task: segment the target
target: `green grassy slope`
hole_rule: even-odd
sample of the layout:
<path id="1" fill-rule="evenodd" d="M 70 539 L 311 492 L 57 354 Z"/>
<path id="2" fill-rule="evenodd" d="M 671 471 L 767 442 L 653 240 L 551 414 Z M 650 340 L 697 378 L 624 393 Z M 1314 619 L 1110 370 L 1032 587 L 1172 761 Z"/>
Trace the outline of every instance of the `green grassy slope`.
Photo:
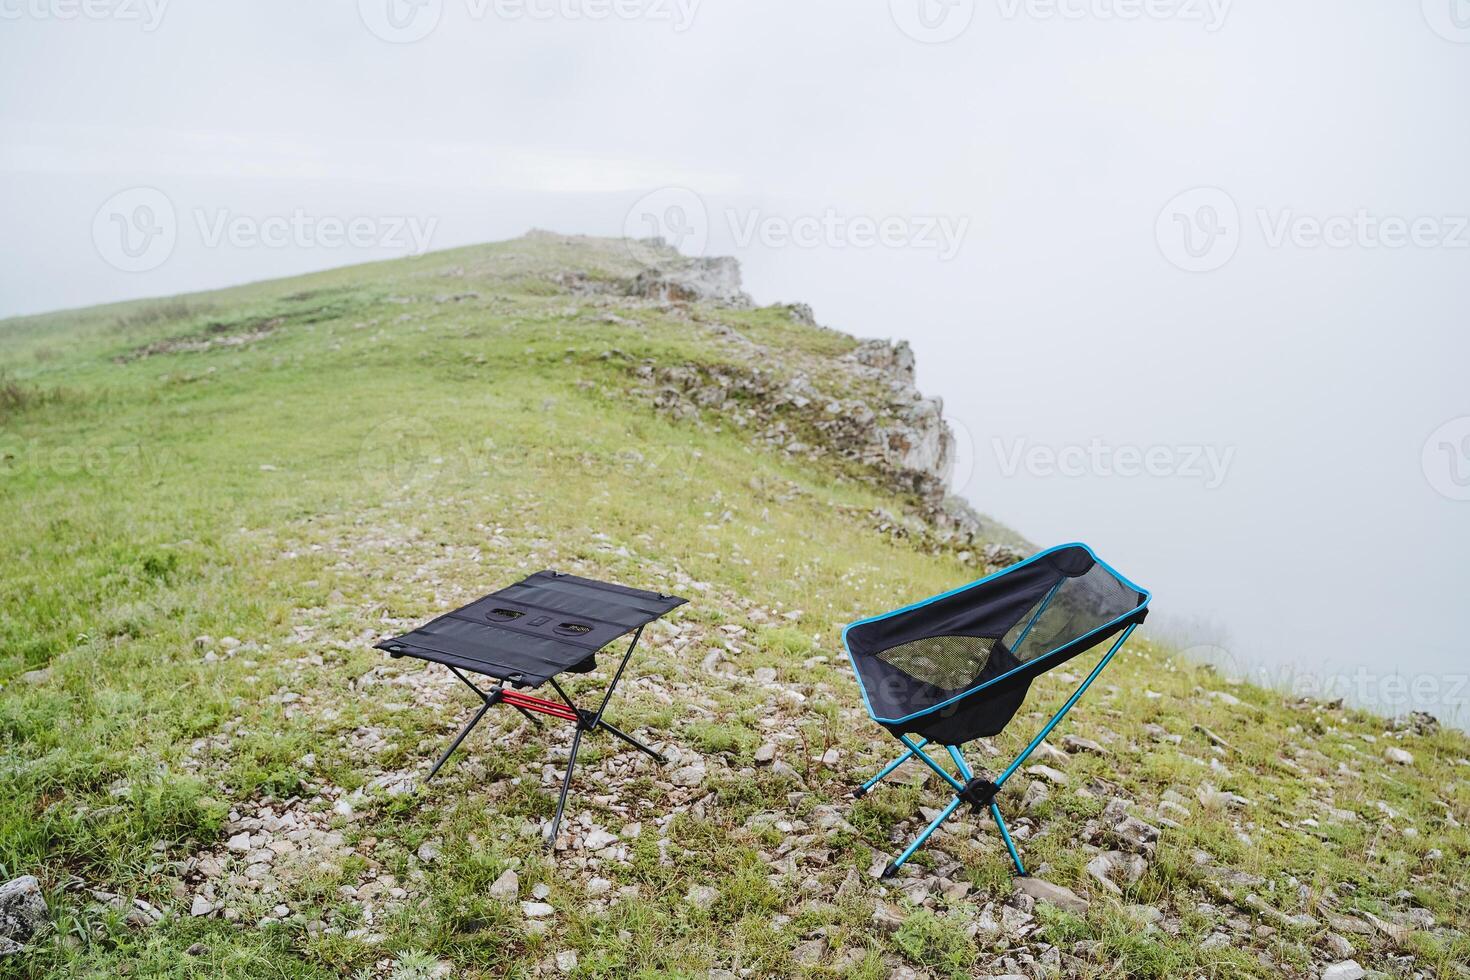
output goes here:
<path id="1" fill-rule="evenodd" d="M 642 245 L 539 236 L 164 301 L 124 304 L 0 323 L 0 742 L 0 878 L 40 876 L 55 927 L 0 965 L 0 976 L 504 976 L 548 971 L 583 976 L 829 975 L 1310 976 L 1346 957 L 1390 975 L 1466 975 L 1467 742 L 1460 732 L 1398 733 L 1383 720 L 1221 680 L 1140 634 L 1061 729 L 1101 744 L 1042 761 L 1066 776 L 1046 797 L 1019 778 L 1004 796 L 1035 871 L 1091 900 L 1082 915 L 1013 897 L 1005 854 L 988 822 L 957 820 L 890 886 L 868 874 L 948 798 L 914 771 L 853 804 L 843 795 L 887 759 L 891 743 L 864 716 L 837 637 L 846 621 L 976 578 L 973 563 L 925 536 L 879 530 L 872 515 L 906 507 L 858 466 L 771 448 L 719 413 L 677 419 L 652 407 L 639 365 L 744 365 L 821 375 L 855 340 L 793 320 L 788 311 L 655 303 L 602 292 L 660 256 Z M 579 774 L 563 850 L 552 860 L 538 846 L 566 733 L 526 731 L 511 712 L 482 727 L 428 791 L 408 788 L 472 707 L 450 678 L 375 653 L 370 643 L 543 566 L 668 590 L 694 600 L 652 634 L 613 711 L 618 724 L 679 747 L 676 764 L 661 770 L 596 739 Z M 1113 798 L 1163 833 L 1138 876 L 1115 893 L 1085 870 L 1097 852 L 1117 847 L 1105 809 Z M 1066 675 L 1045 677 L 996 754 L 1015 750 L 1069 688 Z M 1411 765 L 1385 761 L 1388 744 L 1411 752 Z M 518 892 L 490 888 L 511 867 Z"/>

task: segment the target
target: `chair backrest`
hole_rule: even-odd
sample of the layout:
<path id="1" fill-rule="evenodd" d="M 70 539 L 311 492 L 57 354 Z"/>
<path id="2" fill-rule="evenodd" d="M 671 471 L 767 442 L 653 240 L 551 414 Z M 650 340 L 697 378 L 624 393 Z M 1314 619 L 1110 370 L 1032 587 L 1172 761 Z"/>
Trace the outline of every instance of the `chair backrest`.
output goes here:
<path id="1" fill-rule="evenodd" d="M 976 582 L 892 612 L 853 623 L 842 634 L 869 712 L 878 723 L 921 732 L 926 715 L 950 720 L 943 728 L 952 745 L 957 735 L 996 734 L 1015 712 L 1031 679 L 1144 619 L 1150 595 L 1107 565 L 1085 544 L 1070 544 L 1052 548 Z M 971 721 L 954 720 L 968 709 Z"/>

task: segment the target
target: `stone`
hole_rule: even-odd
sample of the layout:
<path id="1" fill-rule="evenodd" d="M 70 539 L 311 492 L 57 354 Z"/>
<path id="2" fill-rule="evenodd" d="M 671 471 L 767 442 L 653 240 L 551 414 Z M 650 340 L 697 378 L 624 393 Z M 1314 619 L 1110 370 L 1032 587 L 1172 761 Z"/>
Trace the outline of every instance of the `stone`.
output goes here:
<path id="1" fill-rule="evenodd" d="M 34 935 L 49 919 L 46 904 L 37 878 L 32 875 L 22 875 L 0 886 L 0 937 L 23 943 Z"/>
<path id="2" fill-rule="evenodd" d="M 1346 960 L 1352 956 L 1354 949 L 1350 941 L 1337 933 L 1329 932 L 1323 938 L 1323 943 L 1330 952 L 1340 960 Z"/>
<path id="3" fill-rule="evenodd" d="M 1030 782 L 1022 796 L 1021 805 L 1023 811 L 1031 813 L 1049 799 L 1049 792 L 1046 783 L 1038 779 Z"/>
<path id="4" fill-rule="evenodd" d="M 609 892 L 612 887 L 612 883 L 609 879 L 602 877 L 593 877 L 587 881 L 585 888 L 586 894 L 591 897 L 595 897 L 603 895 Z"/>
<path id="5" fill-rule="evenodd" d="M 690 888 L 685 897 L 685 901 L 699 909 L 708 909 L 719 896 L 718 889 L 707 885 L 696 885 Z"/>
<path id="6" fill-rule="evenodd" d="M 1064 786 L 1069 782 L 1068 777 L 1056 769 L 1043 765 L 1036 765 L 1027 767 L 1026 772 L 1030 775 L 1040 778 L 1059 786 Z"/>
<path id="7" fill-rule="evenodd" d="M 1024 877 L 1016 880 L 1016 890 L 1039 900 L 1053 905 L 1080 916 L 1086 914 L 1090 904 L 1070 889 L 1036 877 Z"/>
<path id="8" fill-rule="evenodd" d="M 251 849 L 251 839 L 249 833 L 239 833 L 229 838 L 226 845 L 227 849 L 232 852 L 243 854 L 248 853 Z"/>
<path id="9" fill-rule="evenodd" d="M 555 911 L 554 907 L 547 903 L 534 901 L 524 901 L 520 903 L 523 914 L 530 919 L 541 919 L 553 915 Z"/>
<path id="10" fill-rule="evenodd" d="M 707 773 L 705 763 L 701 760 L 675 770 L 669 776 L 669 780 L 674 786 L 693 788 L 700 786 L 705 780 Z"/>
<path id="11" fill-rule="evenodd" d="M 1101 755 L 1107 755 L 1112 754 L 1105 747 L 1095 741 L 1069 734 L 1061 739 L 1062 747 L 1069 752 L 1083 752 Z"/>
<path id="12" fill-rule="evenodd" d="M 514 869 L 506 869 L 489 888 L 489 896 L 500 901 L 513 901 L 518 897 L 519 887 L 519 877 Z"/>
<path id="13" fill-rule="evenodd" d="M 880 900 L 876 903 L 872 918 L 872 922 L 875 927 L 885 932 L 896 932 L 902 925 L 905 918 L 903 911 L 897 907 L 886 902 Z"/>
<path id="14" fill-rule="evenodd" d="M 1385 760 L 1391 763 L 1399 765 L 1412 765 L 1414 762 L 1414 756 L 1406 750 L 1396 747 L 1391 746 L 1384 749 L 1384 756 Z"/>
<path id="15" fill-rule="evenodd" d="M 1140 879 L 1148 867 L 1142 856 L 1116 851 L 1106 851 L 1095 856 L 1086 865 L 1087 872 L 1110 892 L 1116 896 L 1121 896 L 1122 890 L 1117 883 L 1130 884 Z"/>
<path id="16" fill-rule="evenodd" d="M 0 936 L 0 959 L 20 954 L 24 951 L 24 947 L 19 943 L 12 939 Z"/>
<path id="17" fill-rule="evenodd" d="M 434 841 L 426 841 L 419 846 L 416 852 L 419 860 L 427 864 L 435 862 L 442 854 L 442 850 L 439 844 Z"/>
<path id="18" fill-rule="evenodd" d="M 575 950 L 566 950 L 556 954 L 555 961 L 556 969 L 562 973 L 571 973 L 578 967 L 578 956 Z"/>
<path id="19" fill-rule="evenodd" d="M 212 903 L 203 895 L 196 894 L 193 897 L 190 908 L 190 915 L 196 917 L 207 916 L 212 910 Z"/>
<path id="20" fill-rule="evenodd" d="M 772 743 L 767 742 L 763 744 L 756 750 L 754 758 L 755 764 L 762 766 L 771 764 L 774 761 L 776 753 L 776 746 Z"/>
<path id="21" fill-rule="evenodd" d="M 598 851 L 608 847 L 619 842 L 620 838 L 616 835 L 599 828 L 595 828 L 586 835 L 582 843 L 587 850 Z"/>
<path id="22" fill-rule="evenodd" d="M 1349 959 L 1331 965 L 1322 972 L 1322 980 L 1362 980 L 1366 975 L 1366 971 L 1354 960 Z"/>
<path id="23" fill-rule="evenodd" d="M 630 295 L 667 302 L 710 302 L 720 306 L 742 309 L 752 307 L 753 301 L 742 289 L 740 264 L 735 258 L 726 256 L 688 258 L 683 256 L 670 256 L 659 265 L 642 269 L 626 288 Z"/>
<path id="24" fill-rule="evenodd" d="M 792 952 L 792 957 L 795 962 L 805 965 L 813 965 L 819 962 L 826 951 L 827 947 L 826 939 L 816 938 L 798 944 Z"/>

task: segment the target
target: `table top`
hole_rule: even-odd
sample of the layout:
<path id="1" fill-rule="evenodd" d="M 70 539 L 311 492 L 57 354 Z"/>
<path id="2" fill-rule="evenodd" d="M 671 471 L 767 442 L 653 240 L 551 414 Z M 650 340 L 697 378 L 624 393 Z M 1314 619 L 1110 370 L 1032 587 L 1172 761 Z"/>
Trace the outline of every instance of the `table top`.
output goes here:
<path id="1" fill-rule="evenodd" d="M 443 615 L 410 632 L 374 644 L 394 657 L 407 656 L 473 671 L 521 687 L 536 687 L 563 671 L 582 672 L 593 668 L 596 652 L 610 642 L 657 619 L 688 601 L 683 598 L 548 570 L 540 572 Z"/>

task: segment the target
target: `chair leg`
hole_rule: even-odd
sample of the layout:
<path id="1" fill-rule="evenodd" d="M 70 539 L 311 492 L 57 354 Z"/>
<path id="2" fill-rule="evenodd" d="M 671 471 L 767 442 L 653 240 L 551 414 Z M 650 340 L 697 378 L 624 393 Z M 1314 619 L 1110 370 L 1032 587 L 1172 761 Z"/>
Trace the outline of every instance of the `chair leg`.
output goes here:
<path id="1" fill-rule="evenodd" d="M 667 763 L 667 758 L 639 740 L 604 720 L 600 720 L 597 724 L 597 728 L 607 730 L 608 732 L 661 763 Z"/>
<path id="2" fill-rule="evenodd" d="M 990 806 L 991 813 L 1001 834 L 1006 847 L 1017 870 L 1018 877 L 1029 877 L 1010 835 L 1006 824 L 997 805 L 993 801 Z"/>
<path id="3" fill-rule="evenodd" d="M 494 702 L 486 701 L 458 734 L 437 760 L 424 780 L 425 784 L 432 779 L 452 753 L 456 750 L 468 734 L 480 721 Z"/>
<path id="4" fill-rule="evenodd" d="M 898 858 L 888 864 L 881 875 L 884 880 L 895 876 L 900 868 L 924 843 L 955 811 L 963 801 L 957 795 L 952 801 L 909 846 Z"/>
<path id="5" fill-rule="evenodd" d="M 579 727 L 575 731 L 567 767 L 553 819 L 545 840 L 545 846 L 548 851 L 554 849 L 559 827 L 565 808 L 571 781 L 583 732 L 583 728 Z"/>
<path id="6" fill-rule="evenodd" d="M 873 777 L 868 780 L 851 794 L 855 798 L 860 798 L 904 763 L 915 755 L 915 748 L 908 748 L 901 755 L 889 763 Z M 928 744 L 929 739 L 924 739 L 919 742 L 920 748 Z"/>

